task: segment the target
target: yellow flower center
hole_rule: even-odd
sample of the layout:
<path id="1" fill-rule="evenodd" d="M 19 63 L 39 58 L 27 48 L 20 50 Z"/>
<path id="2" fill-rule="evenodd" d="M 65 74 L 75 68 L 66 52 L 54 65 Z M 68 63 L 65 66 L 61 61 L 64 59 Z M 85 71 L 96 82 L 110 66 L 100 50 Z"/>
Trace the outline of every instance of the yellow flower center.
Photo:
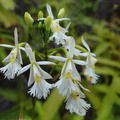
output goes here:
<path id="1" fill-rule="evenodd" d="M 95 68 L 95 65 L 91 65 L 91 67 L 94 71 Z"/>
<path id="2" fill-rule="evenodd" d="M 57 26 L 56 29 L 57 33 L 58 32 L 60 31 L 60 27 Z"/>
<path id="3" fill-rule="evenodd" d="M 65 75 L 65 78 L 68 79 L 71 77 L 70 71 L 69 73 L 68 71 Z"/>
<path id="4" fill-rule="evenodd" d="M 41 80 L 39 76 L 36 74 L 36 78 L 35 79 L 37 83 L 40 83 Z"/>
<path id="5" fill-rule="evenodd" d="M 13 63 L 14 63 L 16 59 L 13 57 L 11 59 L 10 57 L 10 62 Z"/>
<path id="6" fill-rule="evenodd" d="M 73 98 L 77 101 L 78 100 L 79 92 L 74 92 L 73 94 Z"/>

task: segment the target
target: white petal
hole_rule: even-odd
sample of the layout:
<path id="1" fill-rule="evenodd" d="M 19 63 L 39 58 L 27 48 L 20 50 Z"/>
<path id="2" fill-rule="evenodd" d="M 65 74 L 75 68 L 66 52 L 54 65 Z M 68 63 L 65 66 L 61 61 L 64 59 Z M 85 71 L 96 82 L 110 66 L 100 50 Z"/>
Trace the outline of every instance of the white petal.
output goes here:
<path id="1" fill-rule="evenodd" d="M 33 74 L 33 70 L 34 69 L 30 68 L 30 74 L 28 82 L 28 87 L 35 81 L 34 78 Z"/>
<path id="2" fill-rule="evenodd" d="M 69 22 L 65 29 L 67 29 L 68 30 L 71 24 L 71 22 Z"/>
<path id="3" fill-rule="evenodd" d="M 69 58 L 73 58 L 73 55 L 75 47 L 75 41 L 73 37 L 71 37 L 69 47 Z"/>
<path id="4" fill-rule="evenodd" d="M 18 51 L 17 58 L 21 65 L 22 63 L 23 65 L 21 53 L 20 48 Z"/>
<path id="5" fill-rule="evenodd" d="M 67 65 L 67 61 L 65 61 L 65 62 L 62 69 L 60 78 L 63 77 L 66 71 Z"/>
<path id="6" fill-rule="evenodd" d="M 92 53 L 90 53 L 92 57 L 93 55 L 95 58 L 96 54 Z"/>
<path id="7" fill-rule="evenodd" d="M 26 53 L 30 60 L 30 62 L 34 62 L 35 60 L 35 58 L 32 51 L 31 46 L 30 48 L 29 44 L 26 44 L 25 49 Z"/>
<path id="8" fill-rule="evenodd" d="M 20 70 L 19 71 L 17 75 L 18 76 L 26 71 L 30 68 L 31 64 L 30 64 L 28 65 L 27 65 Z"/>
<path id="9" fill-rule="evenodd" d="M 87 91 L 90 92 L 87 88 L 83 87 L 80 83 L 78 83 L 82 89 Z"/>
<path id="10" fill-rule="evenodd" d="M 38 63 L 36 64 L 43 65 L 55 65 L 55 63 L 47 61 L 40 61 L 35 63 Z"/>
<path id="11" fill-rule="evenodd" d="M 51 7 L 48 3 L 46 6 L 47 7 L 47 11 L 49 15 L 53 20 L 54 18 L 53 14 L 51 8 Z"/>
<path id="12" fill-rule="evenodd" d="M 88 53 L 81 53 L 78 55 L 86 57 L 90 54 Z"/>
<path id="13" fill-rule="evenodd" d="M 83 38 L 82 36 L 82 42 L 83 44 L 90 53 L 90 49 L 88 45 Z"/>
<path id="14" fill-rule="evenodd" d="M 40 66 L 38 66 L 38 69 L 41 75 L 41 77 L 43 77 L 45 79 L 52 79 L 52 76 L 43 70 L 42 70 Z"/>
<path id="15" fill-rule="evenodd" d="M 39 18 L 38 21 L 41 20 L 45 20 L 47 18 Z"/>
<path id="16" fill-rule="evenodd" d="M 22 50 L 25 51 L 25 48 L 23 47 L 18 47 Z"/>
<path id="17" fill-rule="evenodd" d="M 3 62 L 10 62 L 10 54 L 2 61 Z"/>
<path id="18" fill-rule="evenodd" d="M 14 33 L 15 45 L 15 46 L 18 45 L 18 37 L 17 28 L 15 26 Z"/>
<path id="19" fill-rule="evenodd" d="M 4 47 L 13 48 L 16 46 L 4 44 L 0 44 L 0 46 Z"/>
<path id="20" fill-rule="evenodd" d="M 73 60 L 73 62 L 79 65 L 86 65 L 86 62 L 85 62 L 81 60 Z"/>
<path id="21" fill-rule="evenodd" d="M 78 72 L 74 63 L 72 61 L 72 69 L 73 67 L 72 74 L 71 75 L 74 80 L 79 80 L 77 81 L 81 80 L 80 74 Z"/>
<path id="22" fill-rule="evenodd" d="M 81 52 L 81 51 L 75 48 L 74 49 L 74 55 L 76 56 L 80 56 Z"/>
<path id="23" fill-rule="evenodd" d="M 49 58 L 59 61 L 62 61 L 63 62 L 67 60 L 68 59 L 60 56 L 49 56 Z"/>
<path id="24" fill-rule="evenodd" d="M 60 21 L 67 20 L 71 20 L 68 18 L 60 18 L 58 19 L 53 20 L 56 21 Z"/>

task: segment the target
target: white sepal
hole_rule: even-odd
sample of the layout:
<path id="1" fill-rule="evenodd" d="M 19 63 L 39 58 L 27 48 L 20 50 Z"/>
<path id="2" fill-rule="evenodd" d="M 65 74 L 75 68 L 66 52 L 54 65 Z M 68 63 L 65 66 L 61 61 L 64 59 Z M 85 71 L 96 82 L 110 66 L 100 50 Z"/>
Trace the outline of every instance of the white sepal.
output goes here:
<path id="1" fill-rule="evenodd" d="M 86 62 L 85 62 L 81 60 L 73 60 L 74 63 L 80 65 L 86 65 Z"/>
<path id="2" fill-rule="evenodd" d="M 17 73 L 17 77 L 18 76 L 26 71 L 30 68 L 31 64 L 29 64 L 27 65 L 18 71 L 20 72 Z"/>
<path id="3" fill-rule="evenodd" d="M 55 65 L 55 63 L 47 61 L 40 61 L 35 63 L 38 63 L 36 64 L 43 65 Z"/>
<path id="4" fill-rule="evenodd" d="M 90 49 L 88 45 L 83 38 L 82 36 L 82 42 L 83 44 L 90 53 Z"/>
<path id="5" fill-rule="evenodd" d="M 47 10 L 48 13 L 51 18 L 54 19 L 53 13 L 52 12 L 51 7 L 48 3 L 46 6 Z"/>
<path id="6" fill-rule="evenodd" d="M 59 61 L 62 61 L 63 62 L 67 60 L 68 59 L 60 56 L 49 56 L 49 58 Z"/>

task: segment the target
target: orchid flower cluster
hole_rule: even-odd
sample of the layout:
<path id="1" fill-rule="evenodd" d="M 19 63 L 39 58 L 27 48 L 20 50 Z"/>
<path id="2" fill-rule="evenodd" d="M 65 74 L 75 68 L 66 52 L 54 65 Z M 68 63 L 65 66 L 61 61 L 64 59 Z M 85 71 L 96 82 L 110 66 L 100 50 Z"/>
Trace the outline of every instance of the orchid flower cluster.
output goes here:
<path id="1" fill-rule="evenodd" d="M 86 91 L 90 91 L 89 90 L 83 87 L 80 82 L 81 82 L 81 77 L 76 67 L 76 65 L 85 66 L 84 75 L 90 77 L 90 82 L 94 84 L 97 82 L 99 76 L 96 74 L 94 70 L 97 60 L 94 53 L 91 53 L 91 51 L 88 45 L 85 41 L 83 37 L 82 38 L 82 43 L 84 47 L 76 45 L 75 43 L 75 39 L 71 36 L 66 35 L 67 32 L 71 22 L 69 22 L 66 28 L 62 27 L 60 24 L 60 22 L 65 20 L 69 21 L 71 20 L 68 18 L 63 18 L 63 16 L 65 12 L 64 8 L 60 9 L 57 19 L 55 19 L 52 12 L 51 7 L 48 3 L 46 6 L 48 14 L 49 15 L 45 18 L 44 19 L 43 14 L 41 10 L 38 14 L 38 27 L 40 31 L 40 35 L 42 39 L 43 45 L 39 41 L 35 40 L 38 44 L 39 46 L 43 48 L 44 52 L 45 53 L 40 53 L 44 59 L 43 61 L 39 61 L 37 62 L 35 57 L 36 53 L 36 52 L 29 44 L 24 42 L 18 43 L 18 37 L 17 28 L 14 29 L 15 46 L 4 44 L 0 44 L 0 46 L 7 47 L 12 49 L 10 53 L 3 61 L 8 63 L 7 65 L 1 68 L 0 67 L 0 71 L 4 73 L 6 79 L 12 79 L 30 69 L 30 73 L 28 83 L 28 87 L 30 87 L 29 91 L 28 92 L 31 96 L 36 97 L 39 99 L 43 98 L 46 99 L 52 88 L 57 87 L 58 90 L 61 95 L 66 97 L 66 104 L 65 108 L 71 112 L 71 113 L 75 112 L 77 114 L 81 116 L 85 116 L 86 112 L 91 106 L 91 105 L 87 103 L 84 99 L 85 95 L 82 91 L 82 89 Z M 52 76 L 43 70 L 40 66 L 43 65 L 52 65 L 56 66 L 58 65 L 53 62 L 48 61 L 48 59 L 51 60 L 55 60 L 61 62 L 64 64 L 59 79 L 56 83 L 49 84 L 46 80 L 47 79 L 52 79 Z M 33 25 L 34 20 L 28 12 L 26 12 L 25 15 L 25 20 L 30 31 L 31 32 Z M 29 59 L 30 63 L 30 64 L 27 65 L 22 67 L 23 63 L 22 59 L 21 50 L 25 52 Z M 48 50 L 48 46 L 51 41 L 55 42 L 56 46 L 59 46 L 56 48 Z M 78 56 L 85 57 L 86 61 L 74 59 L 74 56 Z M 65 54 L 65 57 L 56 54 L 59 50 L 63 50 Z M 34 39 L 35 37 L 31 34 Z M 58 47 L 61 45 L 60 49 Z"/>

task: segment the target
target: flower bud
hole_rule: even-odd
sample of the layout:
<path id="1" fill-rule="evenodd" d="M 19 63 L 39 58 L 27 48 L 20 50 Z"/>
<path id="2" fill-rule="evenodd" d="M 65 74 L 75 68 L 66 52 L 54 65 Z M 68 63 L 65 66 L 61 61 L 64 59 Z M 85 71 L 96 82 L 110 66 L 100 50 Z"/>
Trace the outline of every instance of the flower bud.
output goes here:
<path id="1" fill-rule="evenodd" d="M 52 19 L 49 15 L 44 22 L 45 23 L 45 27 L 47 31 L 50 31 L 50 27 L 52 22 Z"/>
<path id="2" fill-rule="evenodd" d="M 38 28 L 42 28 L 42 23 L 40 21 L 38 24 Z"/>
<path id="3" fill-rule="evenodd" d="M 43 12 L 41 11 L 39 11 L 38 15 L 38 19 L 41 18 L 43 18 Z"/>
<path id="4" fill-rule="evenodd" d="M 30 14 L 27 12 L 25 12 L 24 17 L 26 23 L 28 27 L 32 27 L 34 21 Z"/>
<path id="5" fill-rule="evenodd" d="M 59 18 L 63 18 L 65 14 L 65 9 L 63 8 L 61 9 L 60 10 L 57 17 Z"/>

